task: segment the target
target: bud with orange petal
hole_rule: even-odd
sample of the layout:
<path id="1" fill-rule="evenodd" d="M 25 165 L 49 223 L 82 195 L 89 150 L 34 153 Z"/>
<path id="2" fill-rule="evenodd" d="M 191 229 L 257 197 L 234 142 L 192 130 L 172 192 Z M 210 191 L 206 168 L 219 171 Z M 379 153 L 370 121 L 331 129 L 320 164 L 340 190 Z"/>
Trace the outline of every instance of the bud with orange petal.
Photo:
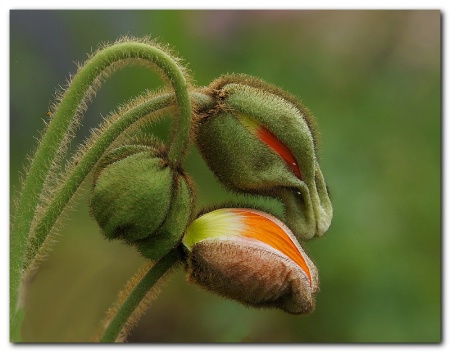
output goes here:
<path id="1" fill-rule="evenodd" d="M 285 221 L 298 238 L 307 239 L 324 234 L 330 225 L 332 216 L 332 207 L 323 176 L 318 163 L 313 119 L 308 111 L 292 97 L 281 90 L 258 79 L 246 76 L 232 75 L 220 78 L 210 85 L 211 94 L 215 95 L 219 105 L 199 120 L 196 138 L 197 145 L 208 165 L 222 183 L 234 190 L 273 196 L 283 201 L 286 213 Z"/>
<path id="2" fill-rule="evenodd" d="M 259 307 L 275 307 L 294 314 L 310 313 L 315 308 L 315 295 L 318 290 L 318 273 L 316 267 L 306 254 L 290 230 L 280 221 L 271 215 L 257 210 L 241 208 L 225 208 L 215 210 L 201 215 L 189 225 L 182 241 L 188 252 L 188 280 L 225 297 L 233 299 L 250 306 Z"/>

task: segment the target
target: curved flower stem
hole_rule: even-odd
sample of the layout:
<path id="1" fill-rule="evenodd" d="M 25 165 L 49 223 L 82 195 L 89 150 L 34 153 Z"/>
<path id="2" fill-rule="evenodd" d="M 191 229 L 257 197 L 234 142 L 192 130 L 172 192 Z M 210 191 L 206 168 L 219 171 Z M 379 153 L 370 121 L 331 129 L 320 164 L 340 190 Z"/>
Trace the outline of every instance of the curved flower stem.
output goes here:
<path id="1" fill-rule="evenodd" d="M 169 160 L 175 165 L 179 165 L 184 156 L 187 147 L 191 120 L 191 104 L 186 80 L 183 71 L 172 57 L 160 49 L 145 43 L 135 42 L 123 42 L 105 48 L 92 57 L 76 74 L 61 100 L 33 158 L 23 185 L 11 225 L 10 260 L 10 316 L 11 324 L 10 337 L 11 341 L 20 341 L 20 327 L 23 314 L 20 312 L 18 291 L 22 272 L 24 258 L 31 226 L 45 181 L 53 162 L 56 158 L 60 149 L 68 135 L 74 119 L 84 103 L 107 74 L 125 66 L 128 60 L 133 63 L 137 62 L 146 66 L 158 66 L 168 78 L 174 90 L 178 107 L 178 119 L 173 128 L 177 131 L 169 149 Z"/>
<path id="2" fill-rule="evenodd" d="M 108 147 L 115 141 L 117 137 L 130 126 L 138 121 L 163 109 L 171 107 L 175 102 L 175 98 L 174 94 L 169 93 L 160 95 L 133 107 L 124 113 L 99 135 L 86 151 L 73 169 L 69 170 L 67 174 L 63 177 L 64 182 L 60 186 L 52 198 L 52 200 L 42 212 L 36 224 L 33 235 L 30 239 L 30 242 L 23 268 L 23 273 L 26 274 L 29 269 L 33 267 L 33 261 L 38 258 L 46 240 L 52 228 L 67 205 L 81 184 L 84 180 Z M 213 101 L 209 96 L 196 92 L 192 92 L 191 98 L 199 109 L 207 109 L 213 105 Z M 12 319 L 11 324 L 16 323 Z M 17 287 L 20 285 L 20 278 Z"/>
<path id="3" fill-rule="evenodd" d="M 33 232 L 33 236 L 29 240 L 30 242 L 23 267 L 26 271 L 30 266 L 40 250 L 61 213 L 76 191 L 89 173 L 106 150 L 125 129 L 140 119 L 157 111 L 171 106 L 174 102 L 174 98 L 173 94 L 166 94 L 156 97 L 129 110 L 118 119 L 106 130 L 95 141 L 89 148 L 68 175 L 65 174 L 64 181 L 54 195 L 51 201 L 45 210 L 39 218 Z"/>
<path id="4" fill-rule="evenodd" d="M 90 146 L 74 168 L 63 178 L 64 181 L 54 195 L 51 201 L 38 220 L 34 231 L 24 265 L 25 270 L 32 266 L 32 262 L 38 255 L 53 226 L 72 197 L 89 173 L 106 150 L 124 130 L 139 120 L 155 113 L 163 109 L 168 108 L 174 104 L 174 95 L 168 93 L 153 98 L 132 108 L 126 112 L 97 137 L 94 143 Z M 194 92 L 192 95 L 193 100 L 199 108 L 205 109 L 214 103 L 211 98 L 203 94 Z"/>
<path id="5" fill-rule="evenodd" d="M 134 287 L 109 322 L 104 332 L 99 341 L 102 342 L 116 342 L 120 336 L 124 334 L 127 324 L 132 318 L 132 316 L 145 297 L 166 272 L 180 262 L 179 248 L 176 247 L 156 262 L 144 276 L 139 281 Z"/>

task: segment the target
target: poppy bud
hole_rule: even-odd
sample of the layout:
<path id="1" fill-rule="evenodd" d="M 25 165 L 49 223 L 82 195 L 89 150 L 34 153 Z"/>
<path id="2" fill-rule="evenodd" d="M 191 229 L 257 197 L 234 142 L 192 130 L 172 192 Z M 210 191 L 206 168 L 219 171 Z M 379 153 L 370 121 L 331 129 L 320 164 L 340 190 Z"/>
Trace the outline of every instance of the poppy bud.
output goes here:
<path id="1" fill-rule="evenodd" d="M 90 206 L 91 213 L 99 225 L 105 237 L 109 239 L 121 239 L 127 243 L 137 246 L 140 252 L 145 256 L 151 259 L 157 259 L 173 247 L 179 242 L 190 219 L 192 206 L 192 189 L 186 175 L 181 170 L 175 170 L 166 162 L 165 152 L 162 148 L 143 145 L 125 145 L 112 150 L 101 159 L 94 173 L 94 183 Z"/>
<path id="2" fill-rule="evenodd" d="M 294 314 L 310 313 L 315 308 L 315 295 L 318 290 L 318 273 L 316 267 L 306 254 L 290 230 L 281 222 L 273 216 L 253 209 L 235 208 L 226 208 L 212 211 L 200 216 L 189 225 L 182 242 L 188 250 L 187 273 L 188 280 L 222 296 L 236 300 L 244 304 L 255 307 L 275 307 Z"/>
<path id="3" fill-rule="evenodd" d="M 286 215 L 286 223 L 299 238 L 307 239 L 324 234 L 330 225 L 332 214 L 332 208 L 324 180 L 318 164 L 312 118 L 307 110 L 284 92 L 257 79 L 244 76 L 222 77 L 211 85 L 211 92 L 216 95 L 219 104 L 199 121 L 196 139 L 197 144 L 208 165 L 222 183 L 234 190 L 273 196 L 281 199 L 285 205 Z"/>

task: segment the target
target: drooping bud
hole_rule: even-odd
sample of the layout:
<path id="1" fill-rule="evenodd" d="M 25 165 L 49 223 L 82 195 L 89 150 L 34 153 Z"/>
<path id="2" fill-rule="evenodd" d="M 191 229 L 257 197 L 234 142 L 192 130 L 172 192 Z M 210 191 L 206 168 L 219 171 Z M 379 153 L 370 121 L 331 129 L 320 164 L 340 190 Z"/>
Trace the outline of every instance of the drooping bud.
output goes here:
<path id="1" fill-rule="evenodd" d="M 174 170 L 167 161 L 163 147 L 155 147 L 144 145 L 125 145 L 112 150 L 106 154 L 100 161 L 94 172 L 94 182 L 90 206 L 91 213 L 99 225 L 105 237 L 109 239 L 120 239 L 129 244 L 135 245 L 143 255 L 151 259 L 157 259 L 162 255 L 166 253 L 179 242 L 190 219 L 193 199 L 192 187 L 186 175 L 180 170 Z"/>
<path id="2" fill-rule="evenodd" d="M 299 238 L 307 239 L 324 234 L 330 225 L 332 214 L 332 207 L 318 161 L 314 133 L 313 121 L 308 111 L 293 98 L 279 89 L 252 77 L 231 75 L 220 78 L 209 87 L 220 103 L 199 121 L 196 139 L 199 148 L 208 165 L 222 183 L 234 190 L 269 195 L 279 198 L 284 202 L 286 213 L 286 223 Z"/>
<path id="3" fill-rule="evenodd" d="M 188 280 L 225 297 L 233 299 L 250 306 L 259 307 L 275 307 L 294 314 L 305 314 L 315 309 L 315 295 L 319 288 L 317 269 L 300 245 L 293 234 L 281 221 L 270 215 L 257 210 L 240 208 L 226 208 L 212 211 L 200 216 L 189 225 L 182 241 L 189 253 L 187 271 Z"/>

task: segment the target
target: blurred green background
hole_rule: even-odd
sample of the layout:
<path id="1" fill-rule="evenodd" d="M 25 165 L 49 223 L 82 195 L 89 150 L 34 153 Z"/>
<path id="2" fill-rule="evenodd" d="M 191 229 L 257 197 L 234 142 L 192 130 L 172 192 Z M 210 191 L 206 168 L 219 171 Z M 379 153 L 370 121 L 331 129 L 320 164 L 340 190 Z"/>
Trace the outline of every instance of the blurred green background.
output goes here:
<path id="1" fill-rule="evenodd" d="M 181 267 L 165 284 L 159 297 L 131 334 L 129 342 L 436 342 L 441 340 L 441 215 L 440 11 L 76 11 L 10 11 L 10 168 L 11 190 L 17 188 L 20 172 L 28 154 L 34 148 L 55 90 L 76 69 L 75 62 L 81 62 L 100 42 L 111 41 L 122 35 L 151 36 L 171 45 L 188 64 L 198 85 L 206 85 L 221 74 L 234 72 L 255 75 L 298 96 L 317 118 L 320 134 L 320 161 L 334 203 L 334 218 L 329 233 L 306 244 L 320 271 L 321 291 L 317 297 L 316 311 L 308 316 L 292 316 L 277 310 L 255 310 L 223 299 L 186 283 Z M 136 251 L 121 244 L 104 240 L 88 215 L 85 191 L 31 285 L 26 302 L 27 313 L 22 333 L 27 342 L 68 342 L 91 341 L 97 332 L 105 312 L 129 277 L 144 262 Z M 121 70 L 106 82 L 89 108 L 74 145 L 114 107 L 145 89 L 157 86 L 157 77 L 142 68 Z M 227 193 L 215 180 L 193 148 L 186 167 L 197 181 L 200 205 L 227 199 Z M 154 131 L 165 131 L 163 124 Z"/>

